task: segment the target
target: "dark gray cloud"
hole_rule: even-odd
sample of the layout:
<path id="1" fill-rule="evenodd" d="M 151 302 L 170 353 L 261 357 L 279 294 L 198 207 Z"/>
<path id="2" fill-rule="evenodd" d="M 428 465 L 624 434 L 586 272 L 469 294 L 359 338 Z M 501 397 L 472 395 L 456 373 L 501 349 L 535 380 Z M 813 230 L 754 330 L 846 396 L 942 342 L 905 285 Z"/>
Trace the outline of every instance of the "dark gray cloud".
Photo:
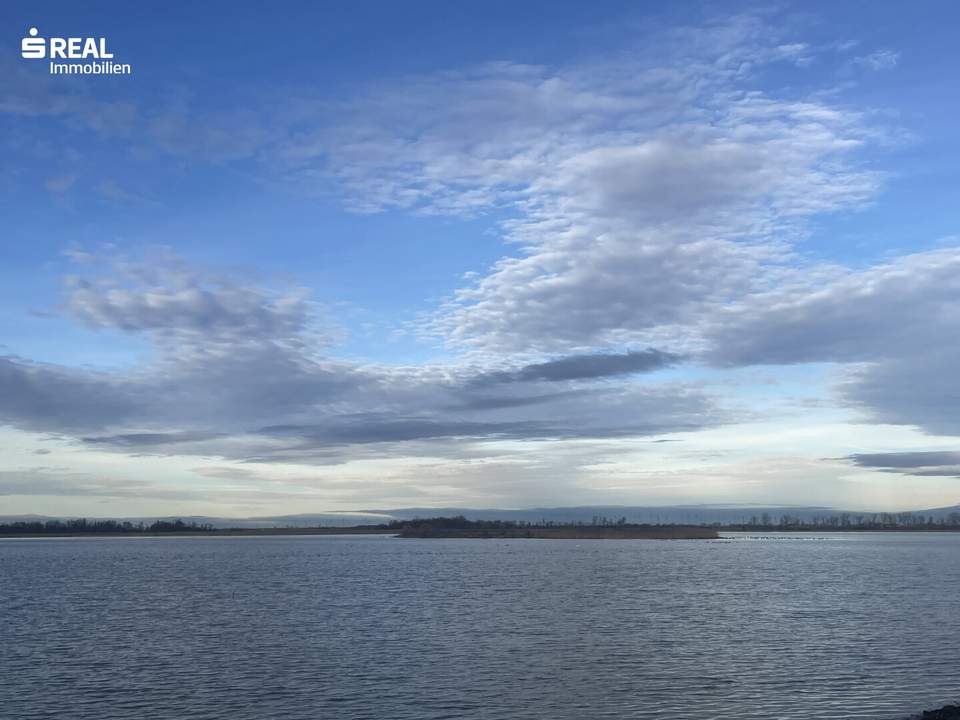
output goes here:
<path id="1" fill-rule="evenodd" d="M 130 433 L 102 436 L 82 437 L 81 442 L 90 445 L 101 445 L 116 448 L 141 448 L 155 446 L 170 446 L 216 439 L 224 435 L 211 432 L 189 431 L 182 432 Z"/>
<path id="2" fill-rule="evenodd" d="M 336 417 L 332 423 L 324 425 L 289 425 L 264 427 L 257 433 L 275 437 L 296 438 L 318 445 L 344 445 L 378 443 L 391 443 L 422 440 L 454 438 L 491 440 L 500 439 L 546 438 L 558 433 L 546 422 L 487 422 L 437 418 L 364 416 Z"/>
<path id="3" fill-rule="evenodd" d="M 594 391 L 581 389 L 550 393 L 541 393 L 518 395 L 489 394 L 485 391 L 491 383 L 474 378 L 463 386 L 461 395 L 457 403 L 450 406 L 449 410 L 474 410 L 478 411 L 517 408 L 559 401 L 570 398 L 592 395 Z M 484 388 L 483 392 L 477 393 L 477 387 Z"/>
<path id="4" fill-rule="evenodd" d="M 919 451 L 915 452 L 867 453 L 853 454 L 847 457 L 861 467 L 912 468 L 949 465 L 960 465 L 960 452 L 950 451 Z"/>
<path id="5" fill-rule="evenodd" d="M 869 362 L 956 346 L 950 338 L 960 336 L 960 314 L 956 311 L 960 298 L 960 250 L 949 249 L 912 255 L 858 272 L 832 272 L 821 278 L 811 277 L 796 285 L 742 298 L 725 308 L 713 318 L 706 335 L 711 345 L 710 359 L 721 364 L 789 364 L 805 362 Z"/>
<path id="6" fill-rule="evenodd" d="M 138 411 L 136 400 L 129 393 L 130 388 L 122 381 L 104 374 L 36 363 L 9 356 L 0 358 L 0 422 L 14 425 L 24 429 L 48 432 L 68 432 L 102 428 L 135 416 Z"/>
<path id="7" fill-rule="evenodd" d="M 879 469 L 888 472 L 926 477 L 960 477 L 960 452 L 954 451 L 920 451 L 918 452 L 864 453 L 852 454 L 846 458 L 860 467 Z"/>
<path id="8" fill-rule="evenodd" d="M 415 417 L 366 415 L 333 418 L 330 423 L 315 425 L 288 425 L 264 427 L 255 433 L 272 437 L 298 439 L 310 447 L 378 443 L 390 443 L 442 439 L 491 440 L 569 439 L 612 438 L 663 433 L 669 425 L 678 431 L 700 429 L 701 423 L 691 418 L 617 418 L 617 422 L 606 425 L 595 422 L 583 424 L 565 419 L 543 417 L 537 420 L 493 421 L 468 420 L 445 417 Z"/>
<path id="9" fill-rule="evenodd" d="M 696 430 L 721 420 L 707 398 L 695 392 L 657 391 L 648 394 L 616 387 L 601 393 L 579 392 L 576 397 L 557 400 L 543 409 L 518 406 L 492 408 L 436 407 L 430 414 L 412 415 L 403 412 L 410 409 L 401 402 L 393 413 L 374 412 L 333 414 L 318 408 L 309 422 L 277 424 L 229 432 L 190 431 L 104 434 L 81 438 L 86 445 L 128 453 L 216 455 L 252 462 L 284 461 L 329 464 L 342 461 L 345 456 L 403 455 L 405 446 L 416 447 L 416 452 L 430 452 L 429 443 L 461 442 L 474 443 L 509 440 L 609 439 Z M 434 387 L 423 385 L 424 397 L 418 405 L 422 407 Z M 360 452 L 357 446 L 377 446 Z M 445 453 L 456 447 L 448 445 Z"/>
<path id="10" fill-rule="evenodd" d="M 910 347 L 893 343 L 886 354 L 856 372 L 840 388 L 842 399 L 863 412 L 866 417 L 879 423 L 916 426 L 929 433 L 939 435 L 960 436 L 960 414 L 956 411 L 960 403 L 960 388 L 957 371 L 960 366 L 960 334 L 943 327 L 938 329 L 930 326 L 940 324 L 932 322 L 926 326 L 930 336 L 926 343 Z"/>
<path id="11" fill-rule="evenodd" d="M 654 349 L 617 353 L 594 353 L 573 355 L 544 362 L 525 365 L 517 369 L 488 373 L 478 376 L 476 383 L 485 384 L 543 381 L 552 382 L 604 378 L 653 371 L 673 365 L 680 361 L 680 356 Z"/>
<path id="12" fill-rule="evenodd" d="M 599 387 L 584 386 L 576 391 L 547 394 L 536 391 L 537 383 L 519 383 L 515 398 L 489 395 L 487 386 L 477 387 L 469 373 L 454 382 L 444 373 L 358 370 L 349 366 L 297 363 L 289 356 L 265 359 L 261 353 L 238 351 L 226 358 L 219 354 L 178 363 L 163 362 L 159 367 L 115 378 L 45 366 L 39 383 L 33 367 L 9 359 L 0 364 L 0 386 L 8 390 L 0 399 L 3 420 L 15 427 L 71 435 L 87 446 L 129 453 L 215 455 L 239 459 L 297 455 L 330 461 L 329 448 L 382 444 L 387 454 L 403 454 L 398 445 L 411 442 L 463 439 L 473 441 L 621 437 L 693 430 L 719 423 L 722 416 L 709 396 L 697 388 L 669 385 L 652 388 L 608 382 Z"/>

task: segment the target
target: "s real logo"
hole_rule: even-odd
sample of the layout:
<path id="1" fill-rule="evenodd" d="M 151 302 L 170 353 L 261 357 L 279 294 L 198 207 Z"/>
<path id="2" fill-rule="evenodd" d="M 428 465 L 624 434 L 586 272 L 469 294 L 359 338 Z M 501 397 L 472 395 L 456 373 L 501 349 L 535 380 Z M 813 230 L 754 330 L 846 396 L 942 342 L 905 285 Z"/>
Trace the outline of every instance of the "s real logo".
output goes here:
<path id="1" fill-rule="evenodd" d="M 37 37 L 38 32 L 37 28 L 30 28 L 28 37 L 23 38 L 21 44 L 21 53 L 23 58 L 30 59 L 43 59 L 46 54 L 46 39 Z"/>
<path id="2" fill-rule="evenodd" d="M 43 38 L 36 27 L 31 27 L 21 42 L 21 57 L 30 60 L 50 58 L 49 67 L 51 74 L 95 74 L 132 74 L 131 66 L 126 63 L 113 62 L 114 54 L 108 50 L 106 38 L 100 37 L 71 37 L 67 38 L 57 37 Z M 59 63 L 54 60 L 62 60 L 66 62 Z"/>

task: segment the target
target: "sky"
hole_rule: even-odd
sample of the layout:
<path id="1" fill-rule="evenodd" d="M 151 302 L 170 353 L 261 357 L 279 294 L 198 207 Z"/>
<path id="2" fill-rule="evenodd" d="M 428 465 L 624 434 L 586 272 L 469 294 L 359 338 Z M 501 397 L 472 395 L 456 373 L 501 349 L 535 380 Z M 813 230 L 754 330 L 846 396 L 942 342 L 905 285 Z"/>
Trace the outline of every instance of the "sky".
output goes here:
<path id="1" fill-rule="evenodd" d="M 526 507 L 628 504 L 812 505 L 880 511 L 960 504 L 960 233 L 955 206 L 960 189 L 956 33 L 960 10 L 951 2 L 589 3 L 529 2 L 174 3 L 170 4 L 4 2 L 0 14 L 0 514 L 123 516 L 190 514 L 241 516 L 402 507 Z M 41 38 L 100 37 L 129 75 L 53 75 L 48 60 L 21 58 L 20 43 L 32 27 Z"/>

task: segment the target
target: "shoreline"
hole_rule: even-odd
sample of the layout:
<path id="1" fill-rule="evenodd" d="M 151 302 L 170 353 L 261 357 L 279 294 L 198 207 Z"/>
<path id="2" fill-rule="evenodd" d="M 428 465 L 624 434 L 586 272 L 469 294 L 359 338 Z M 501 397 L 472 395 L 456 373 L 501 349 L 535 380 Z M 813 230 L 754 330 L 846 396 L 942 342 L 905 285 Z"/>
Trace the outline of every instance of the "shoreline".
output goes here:
<path id="1" fill-rule="evenodd" d="M 699 539 L 714 540 L 723 538 L 716 532 L 710 529 L 665 529 L 661 531 L 617 531 L 613 529 L 600 529 L 593 531 L 586 529 L 547 528 L 508 532 L 486 531 L 440 531 L 425 533 L 378 528 L 374 529 L 338 528 L 272 528 L 268 529 L 230 529 L 207 531 L 122 533 L 62 533 L 0 534 L 0 539 L 13 539 L 150 538 L 179 537 L 248 537 L 378 535 L 403 539 L 550 539 L 554 540 L 625 539 Z"/>
<path id="2" fill-rule="evenodd" d="M 194 537 L 241 537 L 359 535 L 381 535 L 409 539 L 577 539 L 724 539 L 723 533 L 773 533 L 777 536 L 815 533 L 819 534 L 898 533 L 910 534 L 925 533 L 957 533 L 960 529 L 918 529 L 908 528 L 892 529 L 829 529 L 756 530 L 722 527 L 680 526 L 649 526 L 637 528 L 619 528 L 615 526 L 571 526 L 465 530 L 451 529 L 435 529 L 423 530 L 382 526 L 346 526 L 342 527 L 281 528 L 224 528 L 208 530 L 121 532 L 25 533 L 0 533 L 0 539 L 81 538 Z"/>

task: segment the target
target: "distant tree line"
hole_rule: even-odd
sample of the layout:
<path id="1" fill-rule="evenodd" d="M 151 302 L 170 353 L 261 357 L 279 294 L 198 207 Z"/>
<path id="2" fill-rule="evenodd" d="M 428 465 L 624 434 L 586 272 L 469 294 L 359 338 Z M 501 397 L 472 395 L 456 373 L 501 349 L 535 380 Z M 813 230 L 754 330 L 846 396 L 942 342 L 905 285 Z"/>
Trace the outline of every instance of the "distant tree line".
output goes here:
<path id="1" fill-rule="evenodd" d="M 414 528 L 434 528 L 472 530 L 504 530 L 528 528 L 534 529 L 559 528 L 618 527 L 633 526 L 637 524 L 628 523 L 626 517 L 610 519 L 604 516 L 594 516 L 590 522 L 580 521 L 556 521 L 543 519 L 531 521 L 525 520 L 469 520 L 463 515 L 448 517 L 416 518 L 409 520 L 395 520 L 382 526 L 388 529 L 395 530 Z"/>
<path id="2" fill-rule="evenodd" d="M 701 523 L 702 526 L 731 530 L 765 531 L 834 531 L 857 530 L 861 531 L 906 530 L 960 530 L 960 512 L 952 512 L 938 517 L 910 512 L 890 513 L 842 513 L 810 517 L 802 517 L 785 514 L 773 516 L 765 512 L 760 515 L 752 516 L 748 522 L 738 523 Z M 619 527 L 623 528 L 651 526 L 645 523 L 631 523 L 624 517 L 614 518 L 598 515 L 593 516 L 590 522 L 579 521 L 525 520 L 470 520 L 461 515 L 452 517 L 415 518 L 411 520 L 396 520 L 382 526 L 391 531 L 419 529 L 494 530 L 562 528 Z M 682 525 L 682 523 L 655 523 L 656 526 Z"/>
<path id="3" fill-rule="evenodd" d="M 892 530 L 927 531 L 960 531 L 960 512 L 955 511 L 938 516 L 907 512 L 895 513 L 839 513 L 809 517 L 794 516 L 789 514 L 773 515 L 767 512 L 750 517 L 749 521 L 738 523 L 700 523 L 700 526 L 735 531 L 884 531 Z M 635 528 L 696 526 L 691 523 L 630 523 L 624 515 L 617 519 L 595 514 L 590 521 L 518 520 L 469 520 L 462 515 L 451 517 L 416 518 L 409 520 L 394 520 L 384 524 L 364 526 L 353 526 L 353 530 L 380 531 L 395 533 L 429 533 L 433 531 L 505 531 L 574 528 Z M 157 520 L 151 523 L 114 520 L 92 520 L 81 518 L 61 520 L 23 520 L 0 524 L 0 535 L 150 534 L 188 532 L 216 532 L 211 524 L 181 520 Z"/>
<path id="4" fill-rule="evenodd" d="M 80 519 L 54 520 L 17 521 L 0 525 L 0 534 L 127 534 L 181 532 L 205 532 L 215 530 L 212 525 L 193 522 L 185 522 L 181 519 L 173 520 L 158 520 L 151 523 L 110 520 L 90 520 L 81 517 Z"/>
<path id="5" fill-rule="evenodd" d="M 960 530 L 960 512 L 950 512 L 939 517 L 910 512 L 888 513 L 842 513 L 804 518 L 783 514 L 775 518 L 766 512 L 758 516 L 754 514 L 747 523 L 720 525 L 715 526 L 729 529 L 756 530 L 833 530 L 837 531 L 850 530 Z"/>

